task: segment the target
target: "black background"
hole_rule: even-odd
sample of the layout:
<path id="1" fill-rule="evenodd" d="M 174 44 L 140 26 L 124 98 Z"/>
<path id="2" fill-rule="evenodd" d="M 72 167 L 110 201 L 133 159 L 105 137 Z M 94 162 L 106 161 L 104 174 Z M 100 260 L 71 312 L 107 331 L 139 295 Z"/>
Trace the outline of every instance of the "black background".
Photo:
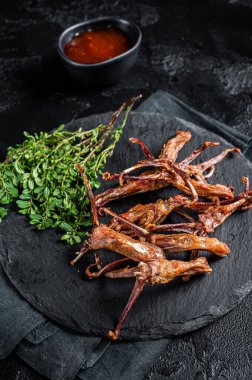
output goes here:
<path id="1" fill-rule="evenodd" d="M 161 1 L 124 1 L 114 0 L 95 1 L 91 0 L 81 1 L 32 0 L 14 1 L 1 1 L 0 28 L 0 150 L 3 155 L 7 146 L 21 140 L 23 130 L 34 131 L 49 130 L 61 123 L 82 116 L 114 109 L 126 98 L 142 91 L 145 98 L 159 88 L 167 90 L 192 106 L 252 136 L 251 120 L 252 116 L 252 3 L 248 0 L 191 1 L 187 0 Z M 60 66 L 55 49 L 57 37 L 64 28 L 82 20 L 103 15 L 117 15 L 135 21 L 143 30 L 143 41 L 138 61 L 130 74 L 119 84 L 109 88 L 96 90 L 92 88 L 85 90 L 75 84 Z M 161 356 L 147 374 L 145 379 L 252 379 L 252 373 L 252 295 L 246 298 L 236 309 L 215 323 L 195 333 L 176 339 Z M 0 363 L 0 379 L 43 379 L 15 356 L 11 356 Z"/>

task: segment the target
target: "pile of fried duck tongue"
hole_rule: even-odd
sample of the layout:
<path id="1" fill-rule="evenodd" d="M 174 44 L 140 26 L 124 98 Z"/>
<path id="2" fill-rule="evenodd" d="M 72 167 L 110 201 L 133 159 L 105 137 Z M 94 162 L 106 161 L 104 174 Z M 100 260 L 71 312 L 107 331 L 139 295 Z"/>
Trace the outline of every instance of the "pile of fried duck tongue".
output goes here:
<path id="1" fill-rule="evenodd" d="M 95 263 L 88 266 L 85 274 L 91 279 L 103 276 L 111 278 L 135 278 L 135 284 L 126 306 L 118 322 L 114 331 L 109 331 L 108 335 L 113 341 L 118 338 L 123 324 L 132 307 L 146 284 L 156 285 L 168 283 L 180 275 L 186 281 L 193 275 L 208 273 L 212 271 L 205 257 L 198 257 L 200 250 L 209 251 L 221 257 L 225 257 L 230 251 L 227 245 L 215 238 L 207 236 L 226 220 L 233 212 L 246 210 L 252 207 L 252 191 L 249 191 L 249 183 L 246 177 L 241 178 L 245 185 L 245 191 L 234 197 L 234 189 L 220 184 L 208 184 L 206 179 L 212 176 L 216 165 L 230 153 L 240 152 L 238 148 L 226 149 L 220 154 L 207 161 L 197 165 L 191 165 L 191 162 L 209 147 L 219 145 L 215 142 L 206 142 L 190 154 L 187 158 L 180 162 L 176 162 L 178 153 L 191 137 L 191 133 L 187 131 L 179 131 L 176 136 L 166 143 L 158 159 L 156 159 L 142 141 L 130 138 L 130 142 L 139 144 L 147 159 L 140 161 L 133 167 L 112 175 L 106 172 L 104 176 L 107 181 L 118 177 L 119 186 L 110 189 L 94 197 L 87 177 L 82 166 L 77 166 L 86 185 L 91 206 L 94 226 L 92 232 L 71 264 L 74 265 L 87 251 L 102 249 L 107 249 L 125 256 L 102 267 L 99 257 L 95 254 Z M 104 206 L 111 201 L 139 193 L 155 190 L 172 185 L 184 193 L 144 205 L 138 204 L 124 213 L 119 215 Z M 185 251 L 191 251 L 191 257 L 189 261 L 174 260 L 167 259 L 165 255 Z M 181 223 L 171 224 L 161 224 L 172 211 L 179 214 L 185 221 Z M 151 167 L 153 169 L 136 176 L 130 175 L 135 169 Z M 99 216 L 111 215 L 112 219 L 108 225 L 99 223 Z M 196 221 L 186 210 L 192 210 L 198 214 Z M 205 202 L 198 200 L 199 196 L 207 198 Z"/>

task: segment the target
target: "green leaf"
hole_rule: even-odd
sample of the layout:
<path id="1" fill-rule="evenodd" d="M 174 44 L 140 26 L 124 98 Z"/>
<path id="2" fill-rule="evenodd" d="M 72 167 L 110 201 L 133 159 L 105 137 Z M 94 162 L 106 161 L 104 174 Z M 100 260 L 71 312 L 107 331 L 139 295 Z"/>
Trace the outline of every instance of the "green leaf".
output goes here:
<path id="1" fill-rule="evenodd" d="M 22 200 L 30 200 L 31 199 L 31 195 L 29 194 L 25 194 L 23 193 L 18 197 Z"/>
<path id="2" fill-rule="evenodd" d="M 34 178 L 37 178 L 38 177 L 38 173 L 37 166 L 34 170 L 33 168 L 32 174 Z"/>
<path id="3" fill-rule="evenodd" d="M 73 238 L 76 243 L 80 243 L 81 242 L 81 238 L 79 236 L 75 235 L 74 234 Z"/>
<path id="4" fill-rule="evenodd" d="M 8 210 L 2 207 L 0 207 L 0 214 L 1 222 L 3 218 L 8 214 Z"/>
<path id="5" fill-rule="evenodd" d="M 58 132 L 60 132 L 64 130 L 65 128 L 65 124 L 61 124 L 57 129 Z"/>
<path id="6" fill-rule="evenodd" d="M 43 217 L 41 215 L 37 214 L 31 214 L 30 217 L 31 220 L 35 220 L 38 221 L 43 219 Z"/>
<path id="7" fill-rule="evenodd" d="M 12 179 L 13 186 L 14 185 L 16 188 L 18 186 L 19 182 L 17 176 L 16 177 L 14 173 Z"/>
<path id="8" fill-rule="evenodd" d="M 51 227 L 53 223 L 52 219 L 48 218 L 42 222 L 41 226 L 43 226 L 43 229 Z"/>
<path id="9" fill-rule="evenodd" d="M 14 176 L 14 173 L 8 170 L 7 171 L 6 169 L 4 173 L 6 177 L 11 178 Z"/>
<path id="10" fill-rule="evenodd" d="M 44 191 L 44 187 L 42 186 L 38 187 L 37 186 L 34 190 L 34 193 L 37 194 L 42 193 Z"/>
<path id="11" fill-rule="evenodd" d="M 17 197 L 18 195 L 18 191 L 16 187 L 14 187 L 12 183 L 8 183 L 7 185 L 6 183 L 6 188 L 9 193 L 12 197 Z"/>
<path id="12" fill-rule="evenodd" d="M 74 240 L 73 237 L 70 236 L 67 241 L 70 245 L 73 245 L 74 244 Z"/>
<path id="13" fill-rule="evenodd" d="M 29 208 L 30 206 L 30 202 L 21 200 L 17 200 L 16 202 L 19 208 L 26 209 L 24 208 Z"/>
<path id="14" fill-rule="evenodd" d="M 53 193 L 53 196 L 57 196 L 56 197 L 60 195 L 60 190 L 57 188 L 56 188 Z"/>
<path id="15" fill-rule="evenodd" d="M 27 132 L 25 131 L 24 130 L 23 135 L 29 139 L 29 138 L 33 138 L 34 137 Z"/>
<path id="16" fill-rule="evenodd" d="M 35 219 L 34 220 L 30 219 L 30 224 L 35 225 L 39 225 L 40 223 L 40 221 Z"/>
<path id="17" fill-rule="evenodd" d="M 86 237 L 86 233 L 81 231 L 82 232 L 78 232 L 77 235 L 81 238 L 82 238 Z"/>
<path id="18" fill-rule="evenodd" d="M 50 189 L 46 186 L 44 189 L 44 194 L 46 198 L 48 198 L 50 194 Z"/>
<path id="19" fill-rule="evenodd" d="M 29 209 L 20 209 L 17 211 L 21 214 L 25 214 L 24 215 L 29 213 Z"/>
<path id="20" fill-rule="evenodd" d="M 59 226 L 62 227 L 60 228 L 68 232 L 72 232 L 73 228 L 69 224 L 65 222 L 61 222 Z"/>
<path id="21" fill-rule="evenodd" d="M 41 186 L 42 185 L 42 181 L 39 177 L 35 177 L 37 178 L 34 178 L 34 180 L 37 186 Z"/>
<path id="22" fill-rule="evenodd" d="M 14 165 L 15 169 L 17 172 L 18 173 L 23 174 L 24 172 L 22 168 L 20 167 L 18 163 L 15 163 Z"/>
<path id="23" fill-rule="evenodd" d="M 28 181 L 28 186 L 32 191 L 34 188 L 34 181 L 30 178 Z"/>
<path id="24" fill-rule="evenodd" d="M 7 194 L 6 194 L 1 198 L 0 203 L 4 205 L 9 204 L 12 200 L 12 198 Z"/>
<path id="25" fill-rule="evenodd" d="M 44 171 L 46 171 L 48 166 L 48 162 L 46 160 L 44 163 L 43 161 L 42 167 Z"/>

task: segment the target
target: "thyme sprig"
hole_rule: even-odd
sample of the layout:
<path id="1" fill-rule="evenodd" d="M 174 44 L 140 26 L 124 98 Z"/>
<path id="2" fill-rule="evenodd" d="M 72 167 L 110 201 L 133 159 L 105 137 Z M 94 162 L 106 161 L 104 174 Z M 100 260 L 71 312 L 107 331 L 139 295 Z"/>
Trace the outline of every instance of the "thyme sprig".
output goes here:
<path id="1" fill-rule="evenodd" d="M 64 124 L 52 133 L 42 132 L 32 135 L 24 131 L 25 139 L 22 143 L 8 149 L 6 160 L 0 164 L 0 221 L 9 213 L 5 206 L 15 200 L 18 207 L 19 213 L 29 216 L 30 223 L 40 230 L 51 227 L 57 227 L 65 232 L 61 238 L 70 244 L 79 243 L 84 236 L 86 227 L 92 224 L 89 205 L 85 186 L 75 166 L 79 163 L 83 166 L 93 188 L 98 188 L 100 184 L 98 178 L 102 171 L 108 158 L 112 156 L 116 144 L 119 140 L 127 120 L 128 114 L 137 98 L 132 98 L 121 106 L 113 115 L 108 125 L 102 124 L 91 130 L 87 131 L 80 129 L 71 132 L 66 130 Z M 126 108 L 126 112 L 122 122 L 119 126 L 114 128 L 115 123 L 121 111 Z"/>

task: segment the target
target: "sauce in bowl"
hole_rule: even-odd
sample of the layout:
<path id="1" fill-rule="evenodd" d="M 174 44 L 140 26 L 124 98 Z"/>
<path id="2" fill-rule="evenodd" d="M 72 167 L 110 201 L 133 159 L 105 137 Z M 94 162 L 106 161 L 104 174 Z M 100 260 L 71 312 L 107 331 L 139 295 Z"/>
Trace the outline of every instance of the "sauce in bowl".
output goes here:
<path id="1" fill-rule="evenodd" d="M 121 30 L 115 27 L 108 27 L 108 28 L 96 30 L 90 30 L 77 34 L 65 45 L 64 50 L 65 53 L 68 58 L 79 63 L 89 64 L 101 62 L 105 61 L 122 54 L 132 48 L 133 43 L 130 37 L 125 33 Z"/>

